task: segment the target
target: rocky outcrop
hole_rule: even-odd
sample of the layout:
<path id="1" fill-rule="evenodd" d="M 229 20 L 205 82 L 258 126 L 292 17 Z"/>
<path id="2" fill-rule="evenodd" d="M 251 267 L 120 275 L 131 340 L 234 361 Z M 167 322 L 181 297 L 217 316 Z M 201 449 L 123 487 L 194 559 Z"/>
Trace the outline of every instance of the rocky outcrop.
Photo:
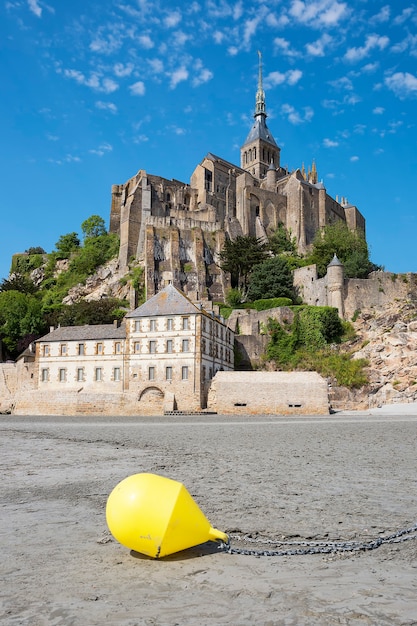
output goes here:
<path id="1" fill-rule="evenodd" d="M 120 280 L 125 277 L 126 271 L 119 271 L 118 261 L 116 258 L 111 260 L 97 270 L 96 273 L 88 277 L 84 285 L 79 284 L 69 290 L 68 295 L 64 298 L 63 303 L 69 305 L 73 304 L 83 299 L 89 301 L 99 300 L 108 297 L 112 297 L 122 299 L 129 299 L 130 291 L 130 287 L 128 283 L 124 284 L 126 282 Z"/>
<path id="2" fill-rule="evenodd" d="M 353 323 L 357 337 L 345 347 L 354 352 L 354 358 L 366 358 L 369 363 L 367 370 L 369 384 L 358 390 L 349 391 L 345 389 L 333 388 L 331 392 L 333 408 L 350 408 L 365 409 L 392 403 L 417 402 L 417 306 L 411 302 L 393 302 L 380 309 L 370 309 L 359 314 Z"/>

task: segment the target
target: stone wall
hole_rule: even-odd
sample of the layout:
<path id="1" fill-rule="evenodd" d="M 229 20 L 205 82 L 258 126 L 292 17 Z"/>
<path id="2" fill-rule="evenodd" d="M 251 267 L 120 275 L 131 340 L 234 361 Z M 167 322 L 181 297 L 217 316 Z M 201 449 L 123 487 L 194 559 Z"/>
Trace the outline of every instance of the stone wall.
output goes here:
<path id="1" fill-rule="evenodd" d="M 417 274 L 410 273 L 402 274 L 395 274 L 387 272 L 378 271 L 371 273 L 367 279 L 344 279 L 340 285 L 340 289 L 345 319 L 351 319 L 356 311 L 365 311 L 375 308 L 381 308 L 397 301 L 417 301 Z M 294 271 L 294 285 L 298 294 L 306 304 L 317 306 L 330 306 L 328 276 L 317 278 L 317 270 L 315 265 L 305 267 L 299 268 Z"/>
<path id="2" fill-rule="evenodd" d="M 234 414 L 255 415 L 259 414 L 298 415 L 329 415 L 328 386 L 327 381 L 315 372 L 217 372 L 212 382 L 208 400 L 208 409 L 223 414 Z"/>

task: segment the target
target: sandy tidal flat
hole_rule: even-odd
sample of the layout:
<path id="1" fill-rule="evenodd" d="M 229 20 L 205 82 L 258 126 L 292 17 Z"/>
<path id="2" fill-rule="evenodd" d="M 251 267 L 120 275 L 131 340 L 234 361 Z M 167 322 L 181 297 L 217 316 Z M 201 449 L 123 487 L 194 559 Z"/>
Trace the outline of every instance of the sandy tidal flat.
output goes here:
<path id="1" fill-rule="evenodd" d="M 139 472 L 157 473 L 183 482 L 215 528 L 235 534 L 297 540 L 366 540 L 417 524 L 417 416 L 359 416 L 339 415 L 322 418 L 223 418 L 219 416 L 168 418 L 39 418 L 4 416 L 1 420 L 1 581 L 0 622 L 6 626 L 153 626 L 222 625 L 247 626 L 354 625 L 403 626 L 417 625 L 417 540 L 381 547 L 371 552 L 281 557 L 241 556 L 219 552 L 213 543 L 156 561 L 131 552 L 110 538 L 105 519 L 106 499 L 119 480 Z"/>

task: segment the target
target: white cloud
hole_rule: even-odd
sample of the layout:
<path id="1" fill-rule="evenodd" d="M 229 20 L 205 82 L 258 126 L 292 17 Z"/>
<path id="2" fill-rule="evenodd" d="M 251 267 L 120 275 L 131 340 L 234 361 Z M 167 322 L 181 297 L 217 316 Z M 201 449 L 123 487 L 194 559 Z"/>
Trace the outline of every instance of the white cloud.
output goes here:
<path id="1" fill-rule="evenodd" d="M 286 83 L 290 85 L 294 85 L 301 79 L 302 75 L 302 71 L 297 69 L 295 70 L 288 70 L 284 73 L 277 71 L 272 72 L 267 75 L 264 80 L 265 85 L 267 88 L 271 88 L 281 84 Z"/>
<path id="2" fill-rule="evenodd" d="M 59 136 L 53 135 L 48 133 L 46 136 L 49 141 L 54 141 L 54 142 L 59 140 L 60 139 Z"/>
<path id="3" fill-rule="evenodd" d="M 121 77 L 120 78 L 128 76 L 132 73 L 133 69 L 133 64 L 128 62 L 125 66 L 123 63 L 116 63 L 114 66 L 113 70 L 117 77 Z"/>
<path id="4" fill-rule="evenodd" d="M 325 138 L 323 141 L 323 145 L 326 147 L 332 148 L 333 147 L 337 147 L 339 146 L 339 142 L 334 140 L 328 139 L 330 138 Z"/>
<path id="5" fill-rule="evenodd" d="M 190 38 L 191 40 L 191 36 L 187 34 L 180 30 L 173 33 L 173 39 L 172 43 L 177 46 L 183 46 Z"/>
<path id="6" fill-rule="evenodd" d="M 343 57 L 348 61 L 354 62 L 362 59 L 370 53 L 374 49 L 383 50 L 389 43 L 389 38 L 386 36 L 380 36 L 376 34 L 372 34 L 367 36 L 364 46 L 355 48 L 356 47 L 349 48 Z"/>
<path id="7" fill-rule="evenodd" d="M 416 8 L 412 7 L 408 7 L 404 9 L 403 9 L 402 13 L 395 18 L 394 17 L 393 23 L 396 25 L 400 25 L 412 16 Z"/>
<path id="8" fill-rule="evenodd" d="M 261 15 L 258 15 L 254 18 L 246 20 L 244 25 L 243 40 L 243 45 L 247 47 L 250 43 L 251 39 L 256 33 L 258 26 L 261 21 L 262 17 Z"/>
<path id="9" fill-rule="evenodd" d="M 310 43 L 305 46 L 307 53 L 311 56 L 321 57 L 325 56 L 326 48 L 333 43 L 333 38 L 325 32 L 321 37 L 314 42 Z"/>
<path id="10" fill-rule="evenodd" d="M 154 47 L 154 43 L 151 38 L 148 34 L 144 34 L 137 37 L 138 41 L 141 47 L 145 49 L 151 49 Z"/>
<path id="11" fill-rule="evenodd" d="M 268 14 L 265 19 L 267 25 L 273 28 L 281 28 L 287 26 L 290 22 L 290 21 L 287 15 L 283 14 L 281 14 L 279 18 L 273 13 L 268 13 Z"/>
<path id="12" fill-rule="evenodd" d="M 386 6 L 381 7 L 380 12 L 375 15 L 371 17 L 370 22 L 373 23 L 381 23 L 386 22 L 390 19 L 390 15 L 391 9 L 389 5 L 384 5 Z"/>
<path id="13" fill-rule="evenodd" d="M 173 28 L 177 26 L 182 19 L 182 14 L 178 11 L 171 11 L 164 19 L 164 25 L 168 28 Z"/>
<path id="14" fill-rule="evenodd" d="M 172 125 L 168 127 L 168 130 L 172 131 L 174 134 L 180 136 L 186 134 L 186 130 L 184 128 L 176 126 L 177 125 Z"/>
<path id="15" fill-rule="evenodd" d="M 302 75 L 302 71 L 298 70 L 288 70 L 286 73 L 288 85 L 294 85 L 301 79 Z"/>
<path id="16" fill-rule="evenodd" d="M 110 144 L 106 143 L 102 143 L 97 149 L 93 149 L 89 150 L 89 153 L 102 157 L 105 154 L 113 150 L 113 148 Z"/>
<path id="17" fill-rule="evenodd" d="M 352 82 L 348 77 L 344 76 L 344 77 L 339 78 L 329 82 L 330 85 L 335 88 L 344 91 L 349 91 L 353 90 L 353 86 Z"/>
<path id="18" fill-rule="evenodd" d="M 102 86 L 99 91 L 103 91 L 105 93 L 112 93 L 117 90 L 119 86 L 118 85 L 113 79 L 108 78 L 104 78 L 102 82 Z"/>
<path id="19" fill-rule="evenodd" d="M 283 104 L 281 108 L 282 114 L 286 115 L 288 120 L 291 124 L 298 125 L 311 120 L 314 114 L 313 110 L 309 107 L 303 108 L 302 112 L 297 111 L 292 105 L 287 104 Z"/>
<path id="20" fill-rule="evenodd" d="M 375 107 L 372 112 L 373 114 L 380 115 L 384 113 L 385 109 L 383 107 L 377 106 L 379 107 Z"/>
<path id="21" fill-rule="evenodd" d="M 109 55 L 116 51 L 120 49 L 123 43 L 123 39 L 119 33 L 113 34 L 113 32 L 105 35 L 99 32 L 91 43 L 89 47 L 91 51 L 101 54 Z"/>
<path id="22" fill-rule="evenodd" d="M 213 33 L 213 38 L 215 43 L 217 44 L 221 44 L 224 39 L 225 35 L 221 31 L 217 30 Z"/>
<path id="23" fill-rule="evenodd" d="M 193 80 L 193 86 L 198 86 L 205 83 L 209 81 L 213 78 L 213 73 L 209 70 L 205 68 L 202 68 L 199 73 Z"/>
<path id="24" fill-rule="evenodd" d="M 307 23 L 311 26 L 322 27 L 327 27 L 334 26 L 340 22 L 344 17 L 348 15 L 349 11 L 347 3 L 334 0 L 316 0 L 314 1 L 292 0 L 289 12 L 292 18 L 302 23 Z"/>
<path id="25" fill-rule="evenodd" d="M 140 143 L 144 143 L 150 140 L 148 136 L 144 134 L 141 134 L 133 138 L 133 143 L 137 144 Z"/>
<path id="26" fill-rule="evenodd" d="M 148 59 L 148 63 L 155 74 L 159 74 L 163 72 L 164 68 L 163 62 L 159 59 Z"/>
<path id="27" fill-rule="evenodd" d="M 173 89 L 181 82 L 182 82 L 188 79 L 189 73 L 185 66 L 180 66 L 180 67 L 173 71 L 170 75 L 171 79 L 170 84 L 170 88 Z"/>
<path id="28" fill-rule="evenodd" d="M 141 96 L 145 94 L 145 85 L 142 81 L 138 81 L 133 84 L 129 86 L 129 89 L 132 94 L 132 95 L 136 95 Z"/>
<path id="29" fill-rule="evenodd" d="M 283 54 L 289 57 L 296 57 L 301 55 L 296 51 L 292 49 L 289 41 L 284 38 L 280 37 L 276 37 L 273 42 L 278 51 L 279 54 Z"/>
<path id="30" fill-rule="evenodd" d="M 409 49 L 411 56 L 417 56 L 417 35 L 412 35 L 410 32 L 404 39 L 391 47 L 391 50 L 395 53 L 402 53 Z"/>
<path id="31" fill-rule="evenodd" d="M 359 159 L 359 157 L 355 155 L 354 155 L 350 157 L 350 161 L 353 162 L 357 162 Z"/>
<path id="32" fill-rule="evenodd" d="M 28 0 L 28 4 L 30 11 L 36 15 L 37 17 L 41 17 L 42 13 L 42 9 L 39 5 L 38 1 L 36 0 Z"/>
<path id="33" fill-rule="evenodd" d="M 95 104 L 96 108 L 100 109 L 101 110 L 108 111 L 114 114 L 117 113 L 117 107 L 114 103 L 110 102 L 98 101 Z"/>
<path id="34" fill-rule="evenodd" d="M 238 1 L 233 8 L 233 18 L 235 21 L 239 20 L 243 13 L 243 4 L 241 0 Z"/>
<path id="35" fill-rule="evenodd" d="M 396 94 L 400 98 L 417 95 L 417 77 L 414 75 L 407 72 L 397 72 L 389 76 L 387 76 L 384 81 L 386 86 Z"/>
<path id="36" fill-rule="evenodd" d="M 362 67 L 362 71 L 366 73 L 370 73 L 374 72 L 378 69 L 379 65 L 379 62 L 375 62 L 373 63 L 369 63 L 365 65 Z"/>
<path id="37" fill-rule="evenodd" d="M 230 46 L 228 49 L 228 54 L 231 56 L 235 56 L 237 55 L 239 51 L 237 47 L 235 46 Z"/>
<path id="38" fill-rule="evenodd" d="M 114 80 L 107 78 L 102 79 L 100 75 L 96 73 L 92 73 L 88 78 L 81 72 L 77 70 L 71 69 L 65 69 L 63 73 L 65 77 L 70 78 L 74 80 L 79 84 L 86 86 L 94 90 L 101 92 L 107 93 L 111 93 L 118 89 L 118 84 Z"/>

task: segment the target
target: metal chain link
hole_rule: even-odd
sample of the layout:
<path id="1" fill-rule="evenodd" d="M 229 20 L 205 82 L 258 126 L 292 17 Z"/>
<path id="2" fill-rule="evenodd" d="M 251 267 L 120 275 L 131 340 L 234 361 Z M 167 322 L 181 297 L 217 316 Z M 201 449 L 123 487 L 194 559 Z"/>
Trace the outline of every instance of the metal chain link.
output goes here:
<path id="1" fill-rule="evenodd" d="M 247 535 L 242 536 L 235 534 L 229 535 L 229 542 L 220 542 L 219 549 L 230 554 L 236 554 L 256 556 L 286 556 L 316 554 L 324 554 L 374 550 L 384 544 L 400 543 L 411 540 L 417 539 L 417 535 L 410 534 L 417 531 L 417 525 L 400 530 L 387 536 L 380 536 L 374 539 L 367 541 L 360 542 L 352 541 L 288 541 L 268 539 L 254 538 Z M 231 545 L 231 539 L 238 541 L 244 541 L 248 543 L 257 543 L 265 545 L 286 546 L 292 546 L 291 548 L 275 550 L 260 550 L 236 548 Z"/>

